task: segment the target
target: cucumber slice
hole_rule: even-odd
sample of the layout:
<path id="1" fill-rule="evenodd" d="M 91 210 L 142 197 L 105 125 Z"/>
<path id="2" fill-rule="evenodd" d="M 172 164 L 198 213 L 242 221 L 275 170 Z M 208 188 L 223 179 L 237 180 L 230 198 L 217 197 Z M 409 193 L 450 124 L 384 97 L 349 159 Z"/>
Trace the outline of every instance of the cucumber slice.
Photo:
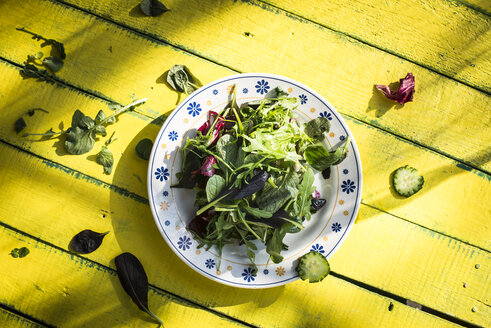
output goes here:
<path id="1" fill-rule="evenodd" d="M 408 197 L 413 195 L 417 192 L 422 189 L 424 182 L 424 178 L 418 174 L 418 170 L 407 165 L 397 169 L 394 173 L 393 178 L 393 186 L 397 193 L 403 196 Z"/>
<path id="2" fill-rule="evenodd" d="M 308 253 L 303 255 L 299 260 L 296 270 L 302 280 L 306 280 L 308 279 L 310 283 L 319 282 L 323 280 L 330 272 L 330 267 L 328 262 L 325 257 L 321 254 L 315 251 L 311 251 Z"/>

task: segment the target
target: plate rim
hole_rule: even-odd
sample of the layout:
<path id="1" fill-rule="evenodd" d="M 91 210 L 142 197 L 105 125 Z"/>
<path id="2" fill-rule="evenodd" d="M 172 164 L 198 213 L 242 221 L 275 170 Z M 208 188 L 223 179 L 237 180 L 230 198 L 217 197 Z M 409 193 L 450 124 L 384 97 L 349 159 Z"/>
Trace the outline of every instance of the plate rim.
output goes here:
<path id="1" fill-rule="evenodd" d="M 198 268 L 192 261 L 185 257 L 175 249 L 175 245 L 171 242 L 161 226 L 156 210 L 153 197 L 152 189 L 154 160 L 160 144 L 159 142 L 166 128 L 172 120 L 175 115 L 194 97 L 198 95 L 203 91 L 215 85 L 231 80 L 250 77 L 275 79 L 290 83 L 309 92 L 317 98 L 320 102 L 325 104 L 335 115 L 345 132 L 350 136 L 358 174 L 357 194 L 351 218 L 347 227 L 344 233 L 333 248 L 324 256 L 327 257 L 334 254 L 344 242 L 354 225 L 361 204 L 361 200 L 363 184 L 363 174 L 361 160 L 356 142 L 354 137 L 346 122 L 332 104 L 328 100 L 313 89 L 302 83 L 287 77 L 275 74 L 267 73 L 240 73 L 226 76 L 208 83 L 199 88 L 194 92 L 186 97 L 179 105 L 174 108 L 163 124 L 155 138 L 149 160 L 147 172 L 147 191 L 149 198 L 149 205 L 156 225 L 161 235 L 169 247 L 186 265 L 203 276 L 213 281 L 229 286 L 247 289 L 260 289 L 277 287 L 299 279 L 298 275 L 278 281 L 258 284 L 241 284 L 229 281 L 210 274 Z"/>

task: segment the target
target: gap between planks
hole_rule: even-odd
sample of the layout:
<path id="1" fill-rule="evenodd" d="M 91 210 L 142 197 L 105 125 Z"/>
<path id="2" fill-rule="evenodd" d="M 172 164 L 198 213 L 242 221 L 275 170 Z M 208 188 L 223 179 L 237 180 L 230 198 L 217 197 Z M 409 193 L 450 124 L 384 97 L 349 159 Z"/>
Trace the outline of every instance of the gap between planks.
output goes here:
<path id="1" fill-rule="evenodd" d="M 38 326 L 38 327 L 55 328 L 56 326 L 51 325 L 47 323 L 42 320 L 38 319 L 26 314 L 21 312 L 14 308 L 8 305 L 1 303 L 0 304 L 0 311 L 4 311 L 9 313 L 9 314 L 14 316 L 19 317 L 31 324 L 34 324 Z"/>
<path id="2" fill-rule="evenodd" d="M 431 66 L 410 58 L 404 55 L 387 48 L 381 47 L 376 44 L 351 34 L 334 28 L 324 24 L 320 23 L 296 13 L 294 13 L 283 8 L 272 4 L 265 0 L 254 0 L 277 10 L 284 12 L 287 16 L 291 16 L 305 21 L 318 26 L 322 27 L 335 33 L 339 34 L 357 41 L 368 46 L 387 53 L 411 63 L 424 68 L 432 72 L 445 77 L 451 80 L 467 86 L 471 88 L 481 92 L 487 95 L 491 95 L 491 92 L 486 91 L 485 89 L 477 85 L 471 84 L 465 81 L 458 79 L 438 70 L 438 69 Z M 251 4 L 254 5 L 253 1 L 246 1 Z"/>
<path id="3" fill-rule="evenodd" d="M 143 203 L 148 204 L 148 200 L 145 198 L 127 190 L 94 178 L 83 173 L 47 159 L 0 139 L 0 141 L 6 145 L 14 148 L 28 155 L 53 163 L 70 171 L 86 176 L 88 179 L 97 181 L 102 184 L 108 186 L 110 190 L 116 191 L 129 198 Z M 331 275 L 336 278 L 357 286 L 384 297 L 386 297 L 404 305 L 413 307 L 414 302 L 401 296 L 370 285 L 337 273 L 331 270 Z M 192 304 L 202 309 L 210 312 L 221 317 L 226 318 L 249 327 L 257 327 L 255 326 L 236 318 L 230 317 L 218 311 L 206 307 L 193 301 L 151 284 L 148 285 L 158 291 L 165 293 L 178 300 Z M 450 315 L 424 305 L 422 305 L 420 310 L 427 313 L 456 324 L 469 327 L 481 327 L 467 321 Z M 54 248 L 68 254 L 70 252 L 60 247 L 42 239 L 31 235 L 25 232 L 0 221 L 0 225 L 6 228 Z M 111 273 L 115 273 L 115 270 L 98 262 L 89 259 L 78 254 L 71 254 L 96 265 Z M 427 228 L 426 227 L 415 224 L 420 227 L 455 240 L 461 241 L 455 238 Z M 381 211 L 385 213 L 394 217 L 405 221 L 412 225 L 413 223 L 389 213 Z M 468 243 L 462 242 L 468 245 L 489 253 L 487 250 L 481 248 Z M 379 209 L 374 206 L 363 204 L 379 211 Z"/>

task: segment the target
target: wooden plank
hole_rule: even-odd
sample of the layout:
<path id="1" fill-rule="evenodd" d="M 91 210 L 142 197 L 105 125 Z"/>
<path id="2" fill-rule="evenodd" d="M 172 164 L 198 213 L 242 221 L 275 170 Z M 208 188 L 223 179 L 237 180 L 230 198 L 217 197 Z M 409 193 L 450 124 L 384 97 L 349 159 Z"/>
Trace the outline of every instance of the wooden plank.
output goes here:
<path id="1" fill-rule="evenodd" d="M 290 0 L 266 0 L 265 2 L 325 26 L 354 37 L 376 47 L 390 52 L 468 84 L 482 89 L 487 92 L 491 91 L 491 64 L 489 59 L 491 55 L 491 21 L 489 17 L 455 1 L 430 0 L 388 1 L 363 0 L 359 1 L 320 1 L 310 0 L 301 2 Z"/>
<path id="2" fill-rule="evenodd" d="M 266 5 L 257 6 L 256 2 L 241 3 L 225 2 L 171 1 L 168 5 L 174 9 L 158 19 L 135 17 L 134 3 L 125 5 L 113 1 L 97 2 L 72 0 L 71 3 L 132 28 L 155 36 L 240 71 L 264 71 L 286 75 L 310 86 L 325 95 L 339 111 L 459 159 L 475 167 L 490 171 L 491 163 L 488 150 L 483 148 L 481 140 L 489 140 L 491 116 L 490 108 L 491 98 L 485 94 L 389 54 L 308 22 L 274 10 Z M 50 1 L 39 2 L 32 0 L 13 6 L 6 6 L 0 17 L 5 23 L 0 35 L 4 41 L 0 48 L 0 56 L 21 64 L 28 54 L 39 50 L 35 41 L 28 42 L 28 36 L 13 29 L 23 22 L 30 21 L 28 28 L 48 35 L 66 43 L 68 54 L 65 67 L 57 75 L 83 89 L 96 90 L 106 96 L 126 104 L 134 97 L 148 96 L 151 100 L 150 108 L 157 113 L 167 112 L 173 108 L 176 95 L 155 80 L 174 63 L 185 63 L 204 83 L 231 73 L 231 71 L 163 45 L 127 30 L 81 12 Z M 373 84 L 395 82 L 409 71 L 416 76 L 416 99 L 402 108 L 386 100 L 373 88 Z M 190 20 L 197 11 L 201 13 L 198 23 Z M 251 32 L 255 37 L 245 37 L 242 32 Z M 208 37 L 220 34 L 220 38 Z M 34 15 L 36 19 L 27 20 Z"/>
<path id="3" fill-rule="evenodd" d="M 71 170 L 37 158 L 0 143 L 0 156 L 9 159 L 0 165 L 0 184 L 5 186 L 4 193 L 0 194 L 0 219 L 10 226 L 17 227 L 34 236 L 41 236 L 47 241 L 64 249 L 76 232 L 89 228 L 95 231 L 110 231 L 101 248 L 86 257 L 103 264 L 124 250 L 135 252 L 148 267 L 149 279 L 159 287 L 242 320 L 259 325 L 294 326 L 303 316 L 297 316 L 292 300 L 302 304 L 313 304 L 307 310 L 311 316 L 328 320 L 330 313 L 337 313 L 337 307 L 347 305 L 337 303 L 339 295 L 335 295 L 330 282 L 311 286 L 301 281 L 266 291 L 245 291 L 219 285 L 201 276 L 181 262 L 166 244 L 156 228 L 147 204 L 132 200 L 87 177 L 73 174 Z M 491 261 L 490 253 L 362 205 L 356 224 L 346 242 L 331 260 L 332 270 L 339 274 L 414 301 L 465 320 L 486 326 L 490 324 L 491 309 L 488 305 L 491 291 L 489 282 Z M 30 211 L 22 210 L 29 203 Z M 380 310 L 373 320 L 379 320 Z M 478 312 L 471 311 L 474 306 Z"/>
<path id="4" fill-rule="evenodd" d="M 124 326 L 129 327 L 155 327 L 154 323 L 148 320 L 125 295 L 113 270 L 48 245 L 0 225 L 0 247 L 3 264 L 1 270 L 3 283 L 0 287 L 0 298 L 9 303 L 14 303 L 26 313 L 31 313 L 64 327 Z M 193 271 L 189 280 L 171 280 L 175 274 L 191 273 L 174 268 L 175 256 L 161 262 L 148 262 L 143 258 L 143 263 L 150 272 L 150 281 L 157 279 L 168 281 L 168 285 L 179 285 L 181 289 L 200 289 L 202 297 L 208 300 L 210 306 L 226 313 L 242 317 L 248 321 L 262 326 L 301 327 L 325 326 L 342 327 L 358 322 L 378 327 L 411 326 L 436 327 L 456 327 L 449 322 L 396 302 L 389 311 L 391 300 L 330 276 L 323 282 L 321 291 L 318 285 L 301 284 L 295 283 L 297 294 L 292 294 L 289 286 L 266 290 L 252 291 L 221 286 L 197 276 Z M 187 326 L 204 327 L 238 327 L 239 325 L 186 303 L 180 303 L 174 298 L 164 294 L 154 288 L 150 288 L 149 306 L 165 323 L 165 327 L 182 327 L 184 319 Z M 27 246 L 31 251 L 27 258 L 20 259 L 9 258 L 8 250 L 20 244 Z M 134 253 L 141 255 L 149 251 L 142 247 Z M 109 247 L 105 242 L 103 248 Z"/>
<path id="5" fill-rule="evenodd" d="M 2 303 L 15 305 L 19 310 L 56 326 L 71 327 L 111 327 L 115 326 L 136 327 L 156 327 L 155 323 L 136 307 L 125 293 L 114 270 L 105 267 L 48 245 L 22 234 L 1 226 L 0 231 L 1 268 L 2 280 L 0 287 L 0 298 Z M 181 327 L 183 317 L 190 326 L 227 327 L 244 327 L 244 325 L 215 314 L 151 287 L 149 293 L 149 306 L 165 323 L 166 327 Z M 10 250 L 21 245 L 30 248 L 30 254 L 24 258 L 12 258 L 9 254 Z M 104 262 L 110 262 L 109 257 Z"/>
<path id="6" fill-rule="evenodd" d="M 457 0 L 460 2 L 476 10 L 489 16 L 491 16 L 491 2 L 487 0 Z"/>
<path id="7" fill-rule="evenodd" d="M 34 322 L 24 317 L 11 312 L 4 309 L 0 307 L 0 327 L 17 328 L 43 328 L 48 327 L 35 322 Z"/>
<path id="8" fill-rule="evenodd" d="M 489 238 L 491 228 L 485 219 L 491 215 L 491 210 L 488 206 L 491 183 L 489 175 L 474 171 L 454 161 L 406 141 L 397 139 L 389 134 L 355 120 L 346 117 L 347 122 L 357 141 L 361 156 L 364 177 L 363 202 L 408 220 L 489 250 L 491 246 Z M 29 80 L 23 81 L 15 67 L 2 63 L 0 67 L 2 74 L 9 83 L 3 90 L 5 110 L 0 110 L 0 119 L 8 124 L 0 126 L 0 138 L 12 144 L 101 180 L 115 185 L 146 198 L 146 171 L 148 163 L 137 157 L 134 151 L 135 145 L 143 138 L 155 139 L 159 129 L 158 125 L 150 124 L 148 118 L 126 114 L 121 116 L 117 124 L 108 128 L 108 133 L 118 130 L 117 139 L 110 147 L 115 156 L 115 173 L 109 176 L 104 174 L 102 168 L 92 160 L 99 150 L 101 142 L 87 155 L 80 156 L 64 155 L 62 142 L 58 140 L 42 142 L 29 142 L 15 134 L 12 127 L 15 121 L 29 108 L 42 107 L 50 111 L 50 114 L 38 113 L 34 120 L 29 120 L 29 126 L 25 131 L 44 131 L 51 127 L 56 127 L 61 121 L 68 123 L 75 108 L 82 108 L 87 115 L 94 117 L 99 109 L 107 106 L 101 101 L 67 88 L 59 88 Z M 399 167 L 407 164 L 419 168 L 426 180 L 424 189 L 413 197 L 405 199 L 395 196 L 390 183 L 390 173 Z M 435 204 L 443 204 L 435 208 Z"/>

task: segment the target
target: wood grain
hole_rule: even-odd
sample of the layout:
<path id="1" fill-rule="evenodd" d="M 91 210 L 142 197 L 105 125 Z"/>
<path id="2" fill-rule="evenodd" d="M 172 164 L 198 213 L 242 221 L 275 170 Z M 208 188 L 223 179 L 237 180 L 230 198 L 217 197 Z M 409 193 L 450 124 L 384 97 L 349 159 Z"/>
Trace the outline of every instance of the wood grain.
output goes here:
<path id="1" fill-rule="evenodd" d="M 239 71 L 262 71 L 286 75 L 310 86 L 327 97 L 339 111 L 414 141 L 489 172 L 491 168 L 490 149 L 483 149 L 481 140 L 490 139 L 491 97 L 485 94 L 394 56 L 319 26 L 254 3 L 212 2 L 182 1 L 168 3 L 174 10 L 155 20 L 138 16 L 132 3 L 73 1 L 74 4 L 99 15 L 161 39 Z M 168 112 L 174 107 L 176 96 L 163 85 L 154 86 L 156 79 L 175 63 L 185 63 L 204 84 L 218 77 L 230 74 L 230 70 L 186 54 L 186 53 L 77 10 L 49 1 L 39 2 L 33 0 L 21 3 L 19 10 L 9 13 L 9 6 L 0 16 L 6 23 L 0 34 L 4 42 L 0 48 L 0 56 L 21 64 L 28 54 L 39 50 L 36 42 L 26 42 L 30 36 L 11 32 L 32 14 L 43 12 L 28 27 L 49 35 L 66 43 L 69 59 L 58 76 L 85 90 L 90 90 L 122 103 L 128 103 L 131 98 L 147 96 L 152 99 L 151 108 L 156 113 Z M 416 76 L 416 97 L 414 102 L 401 107 L 385 99 L 373 88 L 374 84 L 396 82 L 410 71 Z M 191 20 L 196 11 L 201 13 L 198 21 Z M 242 32 L 251 32 L 255 37 L 245 37 Z"/>
<path id="2" fill-rule="evenodd" d="M 188 267 L 172 252 L 158 232 L 147 204 L 116 192 L 88 177 L 74 174 L 68 169 L 1 144 L 0 155 L 10 160 L 0 165 L 0 184 L 5 185 L 5 192 L 0 195 L 0 209 L 3 222 L 13 227 L 22 227 L 25 232 L 34 236 L 42 236 L 46 241 L 65 249 L 72 236 L 82 230 L 89 228 L 95 231 L 112 231 L 106 237 L 102 247 L 86 257 L 99 263 L 114 266 L 107 261 L 123 251 L 132 251 L 146 264 L 149 279 L 159 287 L 229 315 L 254 324 L 286 326 L 292 319 L 292 325 L 300 319 L 291 303 L 292 299 L 301 304 L 309 304 L 318 299 L 321 304 L 312 306 L 309 310 L 310 315 L 328 320 L 329 314 L 324 303 L 326 295 L 332 295 L 332 307 L 345 306 L 334 301 L 340 295 L 333 295 L 330 284 L 323 283 L 312 286 L 301 281 L 295 282 L 279 288 L 259 291 L 250 291 L 219 285 L 203 277 Z M 491 316 L 489 301 L 490 294 L 489 271 L 491 260 L 489 253 L 376 210 L 366 206 L 362 206 L 356 223 L 350 235 L 339 251 L 331 259 L 332 270 L 339 274 L 400 296 L 468 321 L 483 325 L 489 325 Z M 28 213 L 20 209 L 27 203 L 31 209 Z M 46 199 L 63 199 L 58 202 L 46 202 Z M 476 305 L 478 312 L 470 311 Z M 480 269 L 475 269 L 475 264 L 480 264 Z M 288 313 L 279 315 L 286 308 Z M 248 304 L 241 307 L 237 302 Z"/>
<path id="3" fill-rule="evenodd" d="M 487 92 L 491 92 L 491 67 L 490 63 L 491 51 L 489 39 L 491 35 L 491 21 L 488 16 L 479 13 L 456 1 L 428 0 L 388 1 L 320 1 L 266 0 L 265 2 L 340 32 L 345 33 L 371 45 L 390 52 Z"/>
<path id="4" fill-rule="evenodd" d="M 362 161 L 364 185 L 362 197 L 364 203 L 373 206 L 402 218 L 486 249 L 491 249 L 489 237 L 491 227 L 487 223 L 486 218 L 491 216 L 491 210 L 488 205 L 491 186 L 490 176 L 478 171 L 474 171 L 452 160 L 355 120 L 345 117 L 347 123 L 356 139 Z M 93 150 L 86 155 L 76 156 L 67 154 L 63 145 L 63 138 L 42 142 L 29 142 L 13 132 L 13 123 L 29 108 L 41 107 L 49 110 L 50 114 L 39 113 L 30 121 L 26 131 L 45 131 L 52 127 L 56 127 L 63 121 L 66 127 L 70 121 L 74 109 L 79 108 L 87 115 L 94 117 L 99 109 L 107 107 L 105 103 L 92 97 L 85 96 L 76 90 L 51 86 L 31 80 L 22 80 L 16 67 L 0 62 L 0 71 L 9 82 L 8 87 L 4 89 L 4 110 L 0 111 L 0 118 L 7 124 L 0 127 L 0 138 L 12 144 L 23 148 L 43 157 L 146 198 L 146 180 L 147 162 L 137 157 L 134 148 L 138 142 L 144 138 L 154 140 L 160 127 L 144 116 L 125 114 L 121 116 L 117 124 L 108 128 L 108 134 L 117 131 L 117 139 L 110 147 L 115 157 L 115 175 L 104 175 L 102 167 L 94 162 L 95 156 L 99 151 L 103 141 L 98 142 Z M 423 190 L 414 196 L 406 199 L 396 196 L 390 181 L 391 173 L 397 168 L 407 164 L 418 168 L 426 181 Z M 137 109 L 143 111 L 147 105 Z"/>
<path id="5" fill-rule="evenodd" d="M 11 312 L 4 309 L 0 309 L 0 323 L 2 327 L 15 328 L 44 328 L 48 326 L 39 324 L 17 314 Z"/>

